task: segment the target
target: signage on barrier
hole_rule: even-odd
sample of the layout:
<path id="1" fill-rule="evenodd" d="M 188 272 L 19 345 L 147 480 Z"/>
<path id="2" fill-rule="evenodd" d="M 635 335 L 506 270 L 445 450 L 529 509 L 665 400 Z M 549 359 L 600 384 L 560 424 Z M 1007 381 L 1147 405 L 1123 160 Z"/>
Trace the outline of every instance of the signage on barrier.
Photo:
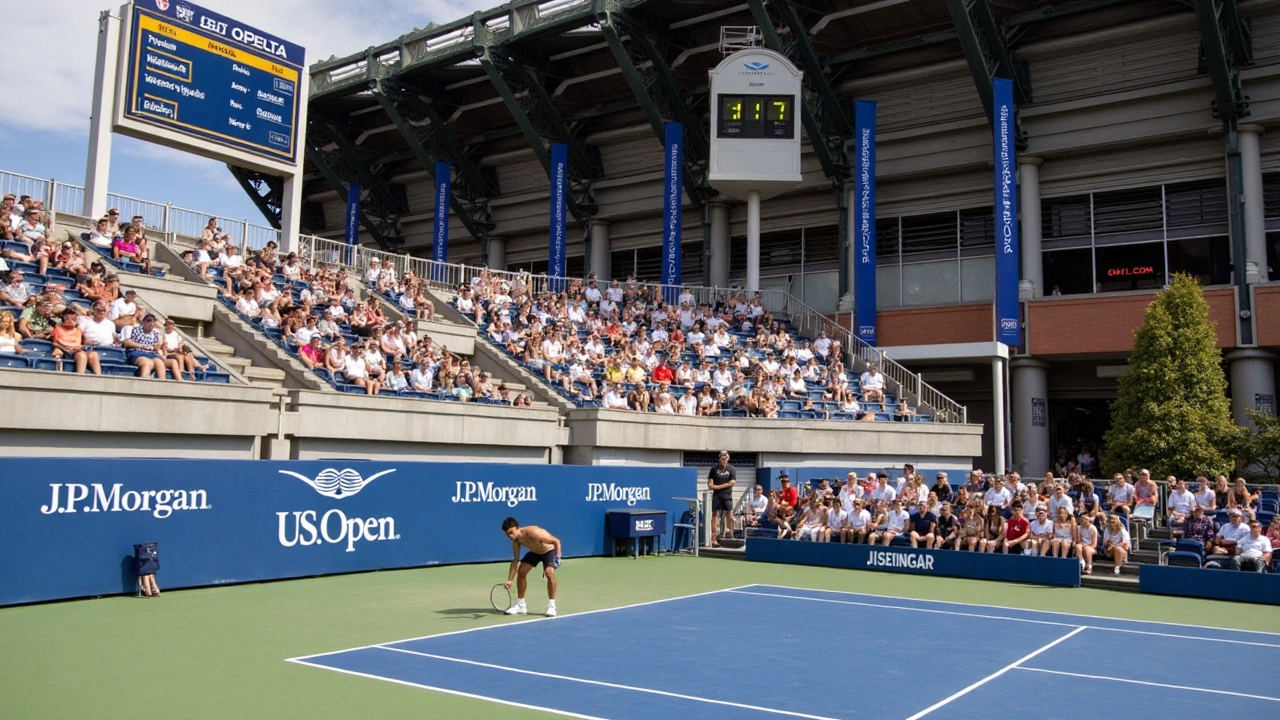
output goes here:
<path id="1" fill-rule="evenodd" d="M 202 489 L 193 490 L 171 489 L 122 490 L 124 483 L 112 483 L 109 490 L 103 483 L 50 483 L 50 503 L 40 506 L 40 512 L 46 515 L 82 512 L 86 513 L 103 512 L 146 512 L 158 519 L 168 518 L 175 511 L 210 510 L 207 491 Z"/>
<path id="2" fill-rule="evenodd" d="M 515 507 L 524 502 L 537 502 L 537 488 L 533 486 L 509 486 L 499 485 L 492 481 L 483 482 L 473 481 L 458 481 L 456 485 L 457 489 L 451 500 L 455 503 L 469 503 L 473 502 L 490 503 L 503 503 L 510 507 Z"/>
<path id="3" fill-rule="evenodd" d="M 587 494 L 585 498 L 585 502 L 624 502 L 629 506 L 633 506 L 639 501 L 651 501 L 651 489 L 646 486 L 620 486 L 612 482 L 606 483 L 593 482 L 588 484 Z"/>

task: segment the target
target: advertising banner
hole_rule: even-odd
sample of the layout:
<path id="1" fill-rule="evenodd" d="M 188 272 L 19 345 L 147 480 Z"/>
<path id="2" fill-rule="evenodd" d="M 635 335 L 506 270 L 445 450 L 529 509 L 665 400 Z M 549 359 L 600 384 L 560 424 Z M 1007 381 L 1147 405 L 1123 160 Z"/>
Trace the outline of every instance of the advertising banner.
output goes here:
<path id="1" fill-rule="evenodd" d="M 549 241 L 549 261 L 547 274 L 551 279 L 550 284 L 552 290 L 562 290 L 564 286 L 563 279 L 566 274 L 566 254 L 568 171 L 568 149 L 566 144 L 554 142 L 551 146 Z"/>
<path id="2" fill-rule="evenodd" d="M 993 81 L 993 124 L 996 244 L 996 295 L 995 302 L 997 330 L 996 341 L 1012 346 L 1022 346 L 1022 337 L 1018 292 L 1020 273 L 1020 250 L 1017 196 L 1016 133 L 1012 81 L 996 77 Z"/>
<path id="3" fill-rule="evenodd" d="M 1058 558 L 985 553 L 950 550 L 931 550 L 902 547 L 828 543 L 801 542 L 760 538 L 748 538 L 746 548 L 746 560 L 842 568 L 993 580 L 1071 587 L 1080 587 L 1080 568 L 1078 560 Z"/>
<path id="4" fill-rule="evenodd" d="M 562 541 L 564 556 L 606 555 L 606 511 L 613 509 L 655 509 L 673 513 L 672 524 L 689 505 L 671 498 L 692 496 L 698 484 L 694 469 L 342 461 L 247 461 L 23 458 L 8 460 L 0 494 L 0 605 L 133 591 L 132 547 L 136 543 L 158 542 L 161 587 L 176 588 L 359 571 L 511 559 L 512 547 L 499 528 L 505 517 L 545 527 Z"/>
<path id="5" fill-rule="evenodd" d="M 434 214 L 433 233 L 433 251 L 432 258 L 436 263 L 448 263 L 449 214 L 451 198 L 451 167 L 447 162 L 437 161 L 435 168 Z M 442 280 L 444 275 L 444 268 L 436 267 L 434 280 Z"/>
<path id="6" fill-rule="evenodd" d="M 663 200 L 662 269 L 661 281 L 665 303 L 675 303 L 680 293 L 679 287 L 682 282 L 682 259 L 681 252 L 683 181 L 683 124 L 671 122 L 665 124 L 665 148 L 663 172 L 664 181 Z"/>
<path id="7" fill-rule="evenodd" d="M 854 296 L 855 304 L 854 335 L 872 346 L 877 344 L 877 303 L 876 216 L 876 102 L 859 100 L 855 107 L 855 125 L 856 149 L 854 183 L 855 222 L 853 227 L 854 259 Z"/>
<path id="8" fill-rule="evenodd" d="M 345 242 L 348 247 L 346 265 L 355 265 L 355 249 L 359 241 L 359 227 L 360 199 L 362 190 L 360 184 L 349 184 L 344 215 L 345 221 Z"/>

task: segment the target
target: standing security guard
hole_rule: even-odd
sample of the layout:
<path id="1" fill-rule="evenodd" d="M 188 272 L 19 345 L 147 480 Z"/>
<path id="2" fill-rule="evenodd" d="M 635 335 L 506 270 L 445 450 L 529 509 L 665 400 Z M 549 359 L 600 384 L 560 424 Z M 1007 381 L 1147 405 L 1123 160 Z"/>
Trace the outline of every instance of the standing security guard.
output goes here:
<path id="1" fill-rule="evenodd" d="M 707 480 L 707 489 L 712 491 L 713 531 L 712 547 L 719 547 L 717 540 L 726 535 L 733 538 L 733 489 L 736 483 L 736 471 L 729 463 L 729 452 L 722 450 L 719 454 L 718 463 L 710 469 Z"/>

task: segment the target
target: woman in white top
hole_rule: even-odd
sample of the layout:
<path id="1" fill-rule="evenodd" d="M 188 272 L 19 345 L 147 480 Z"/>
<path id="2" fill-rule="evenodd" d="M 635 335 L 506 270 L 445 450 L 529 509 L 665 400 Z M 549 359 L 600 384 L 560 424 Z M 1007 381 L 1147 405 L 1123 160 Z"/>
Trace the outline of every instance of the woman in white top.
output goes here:
<path id="1" fill-rule="evenodd" d="M 1120 575 L 1122 565 L 1126 559 L 1130 549 L 1130 535 L 1121 523 L 1118 515 L 1112 513 L 1108 518 L 1106 529 L 1103 535 L 1104 553 L 1115 562 L 1114 574 Z"/>
<path id="2" fill-rule="evenodd" d="M 664 383 L 655 395 L 654 404 L 655 412 L 659 414 L 675 414 L 676 408 L 676 404 L 669 390 L 668 386 Z"/>
<path id="3" fill-rule="evenodd" d="M 381 389 L 381 383 L 377 380 L 368 377 L 367 365 L 362 354 L 352 353 L 347 355 L 344 368 L 344 374 L 347 382 L 364 388 L 367 395 L 377 395 Z"/>
<path id="4" fill-rule="evenodd" d="M 0 353 L 18 355 L 24 354 L 27 351 L 20 347 L 21 336 L 16 330 L 13 315 L 8 311 L 0 313 Z"/>
<path id="5" fill-rule="evenodd" d="M 1206 512 L 1212 512 L 1216 510 L 1216 494 L 1212 484 L 1202 477 L 1194 496 L 1197 505 L 1204 508 Z"/>
<path id="6" fill-rule="evenodd" d="M 831 498 L 827 498 L 826 521 L 826 525 L 823 530 L 822 537 L 822 542 L 830 542 L 833 532 L 838 537 L 843 531 L 847 521 L 847 513 L 844 511 L 839 502 Z"/>
<path id="7" fill-rule="evenodd" d="M 1068 558 L 1073 547 L 1078 543 L 1075 523 L 1066 506 L 1058 506 L 1054 520 L 1053 536 L 1047 547 L 1048 552 L 1043 554 L 1053 557 Z"/>
<path id="8" fill-rule="evenodd" d="M 1097 551 L 1098 537 L 1097 527 L 1088 518 L 1082 517 L 1078 523 L 1076 537 L 1077 541 L 1076 548 L 1077 557 L 1084 563 L 1084 574 L 1092 574 L 1092 561 Z"/>
<path id="9" fill-rule="evenodd" d="M 698 403 L 696 395 L 692 390 L 685 392 L 680 398 L 678 402 L 678 409 L 680 414 L 689 416 L 693 416 L 697 414 Z"/>
<path id="10" fill-rule="evenodd" d="M 114 239 L 114 235 L 109 226 L 109 218 L 102 218 L 97 221 L 95 228 L 89 233 L 89 242 L 98 248 L 111 249 Z"/>

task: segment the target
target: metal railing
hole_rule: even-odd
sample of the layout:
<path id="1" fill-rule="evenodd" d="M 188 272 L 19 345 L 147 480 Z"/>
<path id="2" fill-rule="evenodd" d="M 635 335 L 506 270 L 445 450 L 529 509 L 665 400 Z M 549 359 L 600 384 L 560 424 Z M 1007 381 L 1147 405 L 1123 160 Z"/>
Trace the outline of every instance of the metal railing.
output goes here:
<path id="1" fill-rule="evenodd" d="M 188 209 L 115 193 L 108 193 L 107 199 L 108 207 L 119 209 L 122 222 L 136 216 L 142 216 L 144 227 L 167 233 L 199 238 L 210 218 L 218 218 L 218 225 L 242 249 L 262 249 L 269 241 L 280 242 L 280 232 L 273 227 L 251 223 L 245 219 L 231 219 L 209 212 Z M 47 209 L 55 213 L 83 215 L 84 188 L 77 185 L 0 170 L 0 194 L 28 195 L 43 201 Z"/>

